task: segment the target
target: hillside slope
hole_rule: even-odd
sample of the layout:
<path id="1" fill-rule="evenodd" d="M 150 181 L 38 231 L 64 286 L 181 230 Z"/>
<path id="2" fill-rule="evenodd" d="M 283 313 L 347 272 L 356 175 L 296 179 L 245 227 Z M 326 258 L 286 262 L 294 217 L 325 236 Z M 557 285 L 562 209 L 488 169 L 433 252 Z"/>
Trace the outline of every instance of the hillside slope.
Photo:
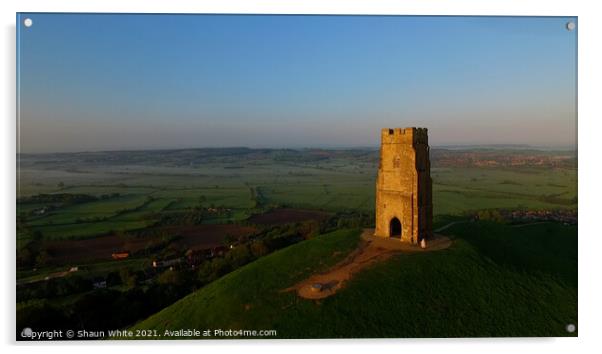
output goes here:
<path id="1" fill-rule="evenodd" d="M 164 330 L 193 329 L 276 329 L 278 338 L 413 337 L 508 336 L 575 336 L 564 329 L 568 323 L 577 324 L 577 228 L 555 224 L 542 224 L 518 228 L 490 223 L 478 222 L 454 225 L 445 232 L 456 236 L 451 249 L 430 253 L 400 254 L 360 272 L 334 296 L 318 301 L 300 299 L 295 293 L 282 291 L 317 271 L 322 271 L 344 258 L 359 242 L 359 230 L 341 230 L 302 242 L 262 258 L 218 280 L 136 325 L 133 329 L 157 329 L 160 336 Z"/>

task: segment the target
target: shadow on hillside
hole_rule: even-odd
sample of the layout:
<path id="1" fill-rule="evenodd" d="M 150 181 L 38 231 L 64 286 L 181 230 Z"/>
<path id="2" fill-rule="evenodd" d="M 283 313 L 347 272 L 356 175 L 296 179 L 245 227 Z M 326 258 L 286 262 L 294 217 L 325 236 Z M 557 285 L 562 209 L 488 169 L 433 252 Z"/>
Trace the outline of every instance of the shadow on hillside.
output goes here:
<path id="1" fill-rule="evenodd" d="M 477 222 L 469 222 L 452 226 L 444 232 L 467 241 L 485 257 L 498 264 L 531 274 L 538 274 L 551 276 L 571 286 L 577 287 L 577 227 L 551 222 L 531 225 L 519 228 L 492 222 L 481 221 Z"/>

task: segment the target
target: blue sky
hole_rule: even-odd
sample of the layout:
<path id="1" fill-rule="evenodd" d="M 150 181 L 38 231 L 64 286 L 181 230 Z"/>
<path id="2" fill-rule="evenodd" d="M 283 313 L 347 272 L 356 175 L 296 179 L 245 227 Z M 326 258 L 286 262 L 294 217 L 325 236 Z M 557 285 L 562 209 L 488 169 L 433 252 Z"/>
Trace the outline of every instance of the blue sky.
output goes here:
<path id="1" fill-rule="evenodd" d="M 18 14 L 18 76 L 20 107 L 20 147 L 22 152 L 41 152 L 227 146 L 276 147 L 341 147 L 378 145 L 380 127 L 422 126 L 429 128 L 431 145 L 462 144 L 525 144 L 555 146 L 576 145 L 576 31 L 567 31 L 565 25 L 576 18 L 502 17 L 313 16 L 48 14 Z M 31 18 L 34 24 L 28 28 L 22 25 L 24 18 Z"/>

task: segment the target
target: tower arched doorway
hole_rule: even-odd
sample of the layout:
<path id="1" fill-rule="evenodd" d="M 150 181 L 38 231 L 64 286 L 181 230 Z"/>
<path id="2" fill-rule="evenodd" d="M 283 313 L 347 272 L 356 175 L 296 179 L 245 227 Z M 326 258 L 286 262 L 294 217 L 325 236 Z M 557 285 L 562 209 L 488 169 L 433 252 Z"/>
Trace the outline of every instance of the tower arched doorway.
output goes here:
<path id="1" fill-rule="evenodd" d="M 389 232 L 390 237 L 397 238 L 401 238 L 402 231 L 401 224 L 400 220 L 396 217 L 395 217 L 391 219 L 390 224 L 390 234 Z"/>

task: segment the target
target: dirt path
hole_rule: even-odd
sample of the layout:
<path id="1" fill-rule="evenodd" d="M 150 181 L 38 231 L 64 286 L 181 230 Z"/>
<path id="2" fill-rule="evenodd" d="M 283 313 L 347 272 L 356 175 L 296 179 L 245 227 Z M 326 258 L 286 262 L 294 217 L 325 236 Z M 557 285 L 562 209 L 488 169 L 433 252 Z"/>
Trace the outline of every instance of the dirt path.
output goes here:
<path id="1" fill-rule="evenodd" d="M 287 291 L 296 291 L 300 297 L 308 299 L 321 299 L 333 295 L 337 291 L 356 273 L 362 269 L 370 265 L 384 260 L 397 253 L 409 253 L 434 251 L 446 248 L 451 245 L 451 240 L 443 236 L 437 236 L 426 249 L 422 249 L 418 246 L 406 244 L 396 240 L 383 239 L 372 237 L 374 229 L 365 229 L 358 248 L 341 261 L 325 272 L 316 274 L 290 288 L 284 290 Z"/>

